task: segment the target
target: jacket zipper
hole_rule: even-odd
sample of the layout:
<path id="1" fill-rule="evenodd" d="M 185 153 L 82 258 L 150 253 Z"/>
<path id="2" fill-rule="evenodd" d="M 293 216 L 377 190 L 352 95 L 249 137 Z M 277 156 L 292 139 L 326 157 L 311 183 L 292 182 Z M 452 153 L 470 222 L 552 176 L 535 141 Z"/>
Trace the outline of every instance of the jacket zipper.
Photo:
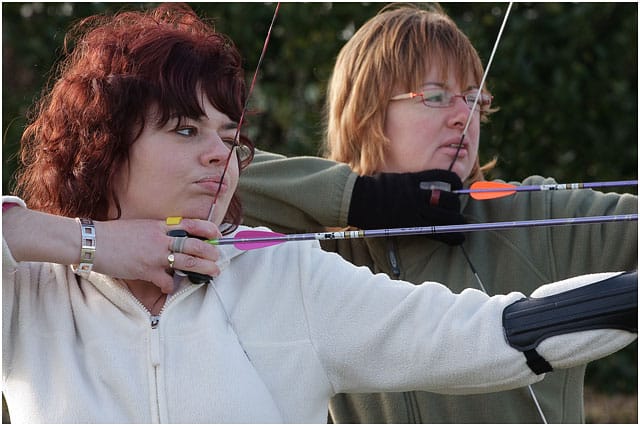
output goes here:
<path id="1" fill-rule="evenodd" d="M 155 399 L 154 397 L 155 407 L 155 412 L 152 417 L 153 422 L 161 423 L 161 412 L 160 401 L 159 380 L 160 352 L 160 339 L 158 327 L 160 315 L 151 315 L 150 318 L 151 324 L 150 343 L 151 349 L 150 347 L 151 364 L 153 375 L 154 389 Z"/>
<path id="2" fill-rule="evenodd" d="M 168 298 L 158 315 L 154 315 L 129 291 L 125 292 L 132 298 L 136 305 L 149 315 L 150 331 L 150 352 L 151 364 L 153 375 L 153 384 L 154 388 L 152 391 L 154 396 L 155 410 L 152 414 L 152 423 L 161 423 L 161 413 L 159 385 L 160 347 L 160 338 L 158 329 L 161 316 L 169 302 L 172 301 L 190 289 L 190 287 L 185 287 L 173 295 Z"/>
<path id="3" fill-rule="evenodd" d="M 151 337 L 150 335 L 151 353 L 151 364 L 153 369 L 153 373 L 155 393 L 155 407 L 154 420 L 158 423 L 163 423 L 167 421 L 162 418 L 161 412 L 162 414 L 160 399 L 159 373 L 160 363 L 160 337 L 158 328 L 161 316 L 170 302 L 172 303 L 175 299 L 190 290 L 190 286 L 183 288 L 176 293 L 168 297 L 160 312 L 156 315 L 152 315 L 148 310 L 150 317 Z"/>

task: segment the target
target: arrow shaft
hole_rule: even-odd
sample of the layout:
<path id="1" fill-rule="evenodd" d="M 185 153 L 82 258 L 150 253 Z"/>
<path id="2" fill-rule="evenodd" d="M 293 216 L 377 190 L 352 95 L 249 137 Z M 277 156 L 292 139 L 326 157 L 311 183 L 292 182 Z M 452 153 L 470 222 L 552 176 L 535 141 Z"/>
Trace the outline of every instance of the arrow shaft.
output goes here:
<path id="1" fill-rule="evenodd" d="M 572 225 L 628 221 L 638 221 L 638 214 L 629 214 L 625 215 L 593 216 L 586 217 L 533 220 L 454 225 L 432 226 L 408 228 L 394 228 L 370 230 L 327 232 L 281 235 L 247 238 L 221 238 L 217 240 L 207 240 L 206 242 L 216 245 L 224 245 L 244 243 L 273 242 L 301 241 L 306 240 L 337 240 L 357 238 L 368 238 L 398 236 L 421 235 L 488 230 L 497 230 L 513 228 Z"/>
<path id="2" fill-rule="evenodd" d="M 560 190 L 567 190 L 584 189 L 610 187 L 627 186 L 638 186 L 638 180 L 623 180 L 621 181 L 597 182 L 559 184 L 537 185 L 527 185 L 515 186 L 511 188 L 490 188 L 464 189 L 452 191 L 453 193 L 460 194 L 485 193 L 508 192 L 530 192 L 537 191 Z"/>

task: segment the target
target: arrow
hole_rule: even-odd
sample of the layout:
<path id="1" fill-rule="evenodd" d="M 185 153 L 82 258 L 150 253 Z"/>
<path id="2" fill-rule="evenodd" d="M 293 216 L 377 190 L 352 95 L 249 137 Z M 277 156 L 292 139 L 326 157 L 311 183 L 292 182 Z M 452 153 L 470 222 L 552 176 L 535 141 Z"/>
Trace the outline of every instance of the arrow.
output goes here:
<path id="1" fill-rule="evenodd" d="M 638 186 L 638 180 L 624 180 L 622 181 L 595 182 L 560 184 L 528 185 L 524 185 L 518 186 L 511 184 L 499 182 L 485 181 L 479 181 L 472 184 L 469 189 L 454 190 L 453 193 L 460 194 L 470 194 L 471 197 L 477 200 L 484 200 L 500 198 L 510 196 L 517 192 L 526 192 L 556 190 L 569 190 L 610 187 L 625 186 Z M 420 188 L 425 189 L 422 184 Z"/>
<path id="2" fill-rule="evenodd" d="M 236 236 L 204 241 L 213 245 L 228 245 L 232 244 L 237 248 L 243 250 L 251 250 L 263 248 L 291 241 L 318 240 L 340 240 L 344 239 L 420 235 L 487 230 L 496 230 L 514 228 L 548 226 L 556 226 L 626 221 L 638 221 L 638 214 L 629 214 L 625 215 L 593 216 L 585 217 L 499 222 L 453 225 L 433 226 L 406 228 L 395 228 L 371 230 L 362 230 L 295 234 L 283 234 L 270 231 L 251 230 L 239 231 Z"/>

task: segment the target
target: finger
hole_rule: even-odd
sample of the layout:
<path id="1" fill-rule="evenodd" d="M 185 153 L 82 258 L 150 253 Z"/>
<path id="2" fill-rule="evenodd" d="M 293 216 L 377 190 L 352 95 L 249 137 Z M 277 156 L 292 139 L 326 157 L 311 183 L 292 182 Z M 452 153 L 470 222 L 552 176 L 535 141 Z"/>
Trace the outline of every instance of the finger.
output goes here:
<path id="1" fill-rule="evenodd" d="M 200 258 L 184 253 L 173 253 L 174 256 L 173 269 L 185 271 L 189 271 L 212 276 L 215 277 L 220 274 L 220 269 L 214 260 Z"/>
<path id="2" fill-rule="evenodd" d="M 205 220 L 197 219 L 188 219 L 184 218 L 177 224 L 171 222 L 168 229 L 181 229 L 192 235 L 205 238 L 206 239 L 216 239 L 221 237 L 222 235 L 217 226 L 213 223 Z M 168 219 L 166 223 L 169 223 Z"/>
<path id="3" fill-rule="evenodd" d="M 187 239 L 189 238 L 185 236 L 174 236 L 171 241 L 171 243 L 169 249 L 172 252 L 182 253 L 185 249 L 184 247 Z"/>
<path id="4" fill-rule="evenodd" d="M 174 290 L 173 277 L 164 270 L 162 273 L 155 274 L 150 280 L 153 284 L 157 286 L 163 293 L 167 294 L 171 294 Z"/>
<path id="5" fill-rule="evenodd" d="M 208 260 L 215 262 L 219 260 L 220 254 L 219 248 L 211 244 L 206 243 L 200 239 L 194 238 L 185 239 L 179 252 L 185 254 L 193 256 L 197 258 Z"/>

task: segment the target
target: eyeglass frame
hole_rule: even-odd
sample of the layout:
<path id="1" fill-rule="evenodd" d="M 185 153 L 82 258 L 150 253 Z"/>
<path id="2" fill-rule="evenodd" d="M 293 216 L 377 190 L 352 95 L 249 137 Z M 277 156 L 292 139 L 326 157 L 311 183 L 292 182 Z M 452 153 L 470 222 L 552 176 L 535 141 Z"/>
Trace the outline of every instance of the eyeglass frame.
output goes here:
<path id="1" fill-rule="evenodd" d="M 477 94 L 478 90 L 470 90 L 466 92 L 458 94 L 452 94 L 448 105 L 439 105 L 427 104 L 424 96 L 424 92 L 410 92 L 397 95 L 394 96 L 389 99 L 391 101 L 408 99 L 412 99 L 419 96 L 422 97 L 422 104 L 428 107 L 437 108 L 447 108 L 453 106 L 454 99 L 460 97 L 467 105 L 470 110 L 472 109 L 475 101 L 469 102 L 466 97 L 473 94 Z M 480 98 L 477 103 L 479 108 L 485 107 L 489 107 L 494 98 L 493 96 L 484 93 L 480 93 Z M 482 103 L 482 97 L 488 97 L 488 102 Z M 443 88 L 441 88 L 445 93 L 450 91 Z"/>
<path id="2" fill-rule="evenodd" d="M 224 145 L 230 150 L 236 150 L 235 154 L 237 155 L 239 161 L 242 162 L 248 159 L 251 155 L 251 148 L 247 145 L 241 142 L 236 139 L 234 142 L 223 141 Z"/>

